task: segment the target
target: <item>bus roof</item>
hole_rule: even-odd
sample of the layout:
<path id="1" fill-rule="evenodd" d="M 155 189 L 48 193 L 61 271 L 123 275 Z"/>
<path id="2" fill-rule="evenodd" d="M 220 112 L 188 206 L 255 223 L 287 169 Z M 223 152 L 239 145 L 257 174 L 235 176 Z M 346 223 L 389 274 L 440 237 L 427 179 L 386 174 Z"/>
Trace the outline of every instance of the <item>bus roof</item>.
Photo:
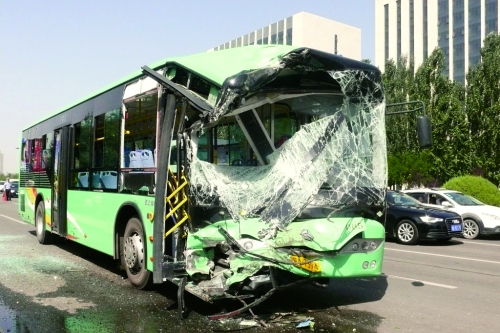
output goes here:
<path id="1" fill-rule="evenodd" d="M 157 69 L 162 67 L 169 63 L 176 63 L 221 86 L 225 79 L 244 70 L 260 68 L 266 66 L 269 62 L 300 47 L 295 46 L 281 45 L 252 45 L 219 51 L 207 52 L 184 56 L 166 58 L 149 65 L 150 68 Z M 27 126 L 26 129 L 31 127 L 39 122 L 56 115 L 120 85 L 138 78 L 144 75 L 138 65 L 138 70 L 107 86 L 77 101 L 58 110 L 52 114 L 44 116 L 38 121 Z"/>
<path id="2" fill-rule="evenodd" d="M 279 58 L 295 50 L 303 49 L 302 47 L 287 45 L 252 45 L 217 51 L 207 52 L 184 56 L 166 58 L 147 66 L 155 70 L 165 66 L 170 63 L 176 63 L 220 86 L 222 86 L 225 79 L 245 70 L 250 70 L 267 67 Z M 140 67 L 138 70 L 111 84 L 79 100 L 56 111 L 52 114 L 44 116 L 38 121 L 29 125 L 25 129 L 31 128 L 33 126 L 44 120 L 52 117 L 101 94 L 116 87 L 138 78 L 144 75 Z M 357 61 L 339 56 L 329 55 L 334 57 L 347 67 L 352 66 L 370 70 L 378 70 L 376 67 Z"/>

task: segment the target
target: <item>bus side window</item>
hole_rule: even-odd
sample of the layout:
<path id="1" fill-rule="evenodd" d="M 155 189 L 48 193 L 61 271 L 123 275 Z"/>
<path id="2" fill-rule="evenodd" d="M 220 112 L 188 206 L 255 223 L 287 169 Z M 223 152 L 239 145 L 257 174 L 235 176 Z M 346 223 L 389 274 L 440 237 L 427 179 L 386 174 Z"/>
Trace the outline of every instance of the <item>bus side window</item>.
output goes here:
<path id="1" fill-rule="evenodd" d="M 92 116 L 87 116 L 84 120 L 78 123 L 74 124 L 73 137 L 74 144 L 73 149 L 73 160 L 71 161 L 72 175 L 72 183 L 70 184 L 70 188 L 83 189 L 88 189 L 89 187 L 90 154 L 91 150 L 92 130 Z"/>

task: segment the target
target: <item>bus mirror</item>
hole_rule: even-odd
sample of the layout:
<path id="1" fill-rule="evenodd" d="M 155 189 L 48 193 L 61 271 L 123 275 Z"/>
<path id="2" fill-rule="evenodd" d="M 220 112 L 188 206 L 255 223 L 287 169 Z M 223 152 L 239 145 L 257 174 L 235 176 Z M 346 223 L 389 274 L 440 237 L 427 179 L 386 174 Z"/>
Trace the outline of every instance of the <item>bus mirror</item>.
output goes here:
<path id="1" fill-rule="evenodd" d="M 418 116 L 417 119 L 417 132 L 419 144 L 420 148 L 425 149 L 423 148 L 428 148 L 432 147 L 432 138 L 431 125 L 430 118 L 426 116 Z"/>

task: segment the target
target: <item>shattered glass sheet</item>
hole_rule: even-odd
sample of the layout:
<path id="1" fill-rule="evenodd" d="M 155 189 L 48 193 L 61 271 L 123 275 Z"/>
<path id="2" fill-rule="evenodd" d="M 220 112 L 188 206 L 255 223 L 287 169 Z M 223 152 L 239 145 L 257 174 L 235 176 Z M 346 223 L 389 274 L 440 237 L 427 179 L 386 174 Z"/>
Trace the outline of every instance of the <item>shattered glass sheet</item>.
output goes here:
<path id="1" fill-rule="evenodd" d="M 190 179 L 190 192 L 197 206 L 222 206 L 226 208 L 233 219 L 238 220 L 248 216 L 259 216 L 267 225 L 266 237 L 272 237 L 278 228 L 283 228 L 295 219 L 306 206 L 311 205 L 340 209 L 350 205 L 363 204 L 382 204 L 387 175 L 385 128 L 385 104 L 380 83 L 374 81 L 369 73 L 360 70 L 328 71 L 332 78 L 340 84 L 344 96 L 343 105 L 330 115 L 303 126 L 298 132 L 273 153 L 267 156 L 268 165 L 260 166 L 228 166 L 216 165 L 199 160 L 196 156 L 196 139 L 187 145 L 192 150 L 187 153 L 191 160 Z"/>

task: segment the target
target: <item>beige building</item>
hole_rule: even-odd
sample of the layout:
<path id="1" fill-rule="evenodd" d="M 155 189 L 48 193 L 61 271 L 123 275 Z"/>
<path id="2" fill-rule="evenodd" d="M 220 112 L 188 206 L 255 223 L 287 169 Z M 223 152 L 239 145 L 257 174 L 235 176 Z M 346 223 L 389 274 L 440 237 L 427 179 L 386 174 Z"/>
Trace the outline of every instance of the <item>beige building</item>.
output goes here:
<path id="1" fill-rule="evenodd" d="M 238 37 L 208 51 L 214 51 L 249 45 L 272 44 L 281 44 L 308 47 L 358 60 L 361 60 L 361 29 L 306 12 L 301 12 L 282 20 L 260 28 L 243 36 Z"/>
<path id="2" fill-rule="evenodd" d="M 485 37 L 489 32 L 498 32 L 498 25 L 499 11 L 498 0 L 375 0 L 375 64 L 383 71 L 387 60 L 391 59 L 395 61 L 402 56 L 413 58 L 417 67 L 438 47 L 442 49 L 446 57 L 444 74 L 456 81 L 464 84 L 468 68 L 473 67 L 481 61 L 480 51 Z"/>

